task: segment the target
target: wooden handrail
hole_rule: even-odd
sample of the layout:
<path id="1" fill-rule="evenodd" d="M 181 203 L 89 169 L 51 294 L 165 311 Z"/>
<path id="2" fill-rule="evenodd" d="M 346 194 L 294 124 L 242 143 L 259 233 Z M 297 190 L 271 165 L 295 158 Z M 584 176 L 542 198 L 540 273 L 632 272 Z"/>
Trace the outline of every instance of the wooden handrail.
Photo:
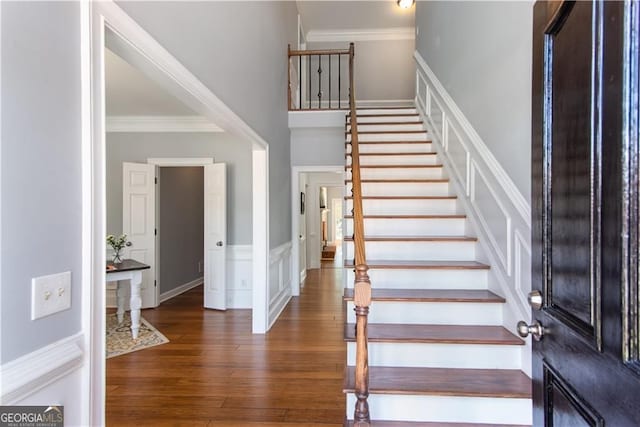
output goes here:
<path id="1" fill-rule="evenodd" d="M 334 50 L 329 49 L 325 50 L 289 50 L 289 57 L 294 56 L 305 56 L 326 55 L 350 55 L 351 51 L 349 50 Z"/>
<path id="2" fill-rule="evenodd" d="M 354 413 L 354 427 L 370 427 L 370 416 L 368 403 L 369 389 L 368 354 L 368 341 L 367 328 L 369 308 L 371 303 L 371 286 L 366 259 L 364 232 L 364 219 L 362 201 L 362 192 L 360 167 L 358 133 L 357 128 L 357 113 L 355 101 L 354 68 L 354 44 L 351 42 L 349 50 L 349 75 L 350 87 L 349 96 L 351 145 L 353 210 L 354 232 L 353 240 L 354 246 L 355 281 L 354 286 L 354 300 L 356 316 L 356 355 L 355 378 L 355 393 L 357 400 Z"/>

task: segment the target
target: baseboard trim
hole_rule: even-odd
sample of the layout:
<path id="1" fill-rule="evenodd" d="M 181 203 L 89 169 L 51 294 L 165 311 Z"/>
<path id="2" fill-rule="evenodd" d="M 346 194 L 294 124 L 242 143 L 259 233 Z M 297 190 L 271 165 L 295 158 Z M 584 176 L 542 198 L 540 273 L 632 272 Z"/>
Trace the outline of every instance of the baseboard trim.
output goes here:
<path id="1" fill-rule="evenodd" d="M 270 305 L 269 312 L 269 320 L 268 331 L 277 320 L 282 312 L 286 307 L 292 296 L 291 295 L 290 288 L 291 287 L 287 286 L 281 290 L 275 298 L 273 298 L 269 305 Z"/>
<path id="2" fill-rule="evenodd" d="M 19 402 L 57 380 L 66 376 L 81 367 L 83 363 L 84 353 L 82 349 L 84 340 L 84 334 L 79 333 L 60 340 L 0 366 L 0 378 L 2 378 L 2 388 L 0 399 L 1 405 L 10 405 Z"/>
<path id="3" fill-rule="evenodd" d="M 190 290 L 202 284 L 203 284 L 204 277 L 199 277 L 199 278 L 179 286 L 169 291 L 160 294 L 159 302 L 162 303 L 172 298 Z"/>

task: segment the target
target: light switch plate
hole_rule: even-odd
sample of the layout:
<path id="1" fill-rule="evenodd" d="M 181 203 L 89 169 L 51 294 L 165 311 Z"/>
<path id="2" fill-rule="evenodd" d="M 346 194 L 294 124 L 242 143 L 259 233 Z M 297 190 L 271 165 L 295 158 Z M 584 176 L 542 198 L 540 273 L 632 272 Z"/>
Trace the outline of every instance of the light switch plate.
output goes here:
<path id="1" fill-rule="evenodd" d="M 67 309 L 71 308 L 71 271 L 39 277 L 32 279 L 31 320 L 35 320 Z"/>

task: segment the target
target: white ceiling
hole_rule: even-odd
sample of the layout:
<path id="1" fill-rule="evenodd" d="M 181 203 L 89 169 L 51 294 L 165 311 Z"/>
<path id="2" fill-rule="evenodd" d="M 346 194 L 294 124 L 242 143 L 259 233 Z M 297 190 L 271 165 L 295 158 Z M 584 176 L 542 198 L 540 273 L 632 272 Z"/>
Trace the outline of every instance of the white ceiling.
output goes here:
<path id="1" fill-rule="evenodd" d="M 408 9 L 402 9 L 398 7 L 395 0 L 361 1 L 331 1 L 297 0 L 297 7 L 302 20 L 304 31 L 351 30 L 396 28 L 415 27 L 415 7 Z"/>
<path id="2" fill-rule="evenodd" d="M 168 93 L 159 85 L 150 79 L 140 71 L 109 50 L 105 48 L 105 64 L 106 116 L 194 116 L 199 115 L 190 109 L 179 100 Z"/>

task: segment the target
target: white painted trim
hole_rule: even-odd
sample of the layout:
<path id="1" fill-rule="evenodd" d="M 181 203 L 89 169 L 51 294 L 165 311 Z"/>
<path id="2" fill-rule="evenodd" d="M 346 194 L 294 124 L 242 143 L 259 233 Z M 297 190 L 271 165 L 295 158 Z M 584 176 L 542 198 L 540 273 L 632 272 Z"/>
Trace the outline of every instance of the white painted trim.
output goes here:
<path id="1" fill-rule="evenodd" d="M 159 167 L 196 167 L 208 165 L 215 163 L 213 158 L 148 158 L 146 163 L 155 165 Z"/>
<path id="2" fill-rule="evenodd" d="M 199 277 L 199 278 L 179 286 L 169 291 L 160 294 L 159 298 L 159 302 L 161 303 L 190 290 L 198 286 L 203 284 L 203 277 Z"/>
<path id="3" fill-rule="evenodd" d="M 417 50 L 413 53 L 419 68 L 425 74 L 429 81 L 427 84 L 431 84 L 448 108 L 458 124 L 462 127 L 462 131 L 467 134 L 471 142 L 492 171 L 496 178 L 503 188 L 503 190 L 513 202 L 518 211 L 529 227 L 531 227 L 531 209 L 530 205 L 522 195 L 506 172 L 484 143 L 479 135 L 448 93 L 444 87 Z"/>
<path id="4" fill-rule="evenodd" d="M 269 234 L 268 229 L 269 190 L 268 143 L 228 107 L 173 56 L 145 31 L 112 0 L 104 0 L 99 2 L 81 2 L 88 10 L 86 14 L 81 13 L 83 21 L 81 47 L 89 44 L 90 58 L 83 58 L 90 60 L 90 95 L 83 92 L 82 97 L 91 96 L 89 110 L 91 137 L 87 149 L 89 153 L 83 156 L 83 171 L 87 168 L 89 172 L 83 175 L 83 210 L 86 202 L 90 204 L 90 227 L 83 227 L 83 246 L 89 239 L 90 261 L 83 268 L 91 277 L 91 281 L 82 283 L 86 288 L 91 290 L 90 301 L 82 300 L 90 306 L 83 310 L 83 329 L 87 338 L 87 348 L 90 355 L 88 366 L 84 376 L 89 397 L 87 425 L 104 425 L 105 389 L 104 339 L 105 331 L 105 285 L 104 268 L 105 262 L 104 237 L 106 233 L 105 194 L 106 190 L 105 165 L 104 56 L 106 25 L 117 34 L 115 43 L 121 46 L 109 46 L 136 52 L 134 64 L 152 75 L 195 112 L 207 118 L 225 130 L 247 140 L 252 146 L 254 159 L 252 172 L 253 186 L 253 289 L 267 288 Z M 267 300 L 253 299 L 254 317 L 254 332 L 265 332 L 267 324 Z"/>
<path id="5" fill-rule="evenodd" d="M 268 330 L 271 328 L 287 305 L 292 296 L 291 287 L 291 282 L 293 281 L 292 242 L 286 242 L 270 251 L 269 270 L 269 277 L 273 277 L 272 270 L 276 268 L 278 289 L 276 295 L 271 295 L 270 291 L 272 284 L 269 282 L 269 294 L 268 299 L 269 303 L 268 316 Z M 286 271 L 284 265 L 288 263 L 288 274 Z"/>
<path id="6" fill-rule="evenodd" d="M 306 42 L 347 42 L 370 41 L 405 40 L 415 40 L 415 27 L 399 27 L 397 28 L 380 28 L 366 29 L 322 30 L 310 30 L 306 35 Z"/>
<path id="7" fill-rule="evenodd" d="M 0 401 L 2 405 L 11 405 L 31 395 L 55 381 L 68 375 L 82 366 L 84 358 L 83 348 L 85 337 L 81 332 L 53 343 L 0 366 L 0 378 L 2 378 L 2 387 Z"/>
<path id="8" fill-rule="evenodd" d="M 299 209 L 299 201 L 301 189 L 299 187 L 299 173 L 327 172 L 342 173 L 344 179 L 344 166 L 293 166 L 291 178 L 291 207 L 292 227 L 291 231 L 292 239 L 292 272 L 294 272 L 292 276 L 296 278 L 291 280 L 291 292 L 293 296 L 298 296 L 304 280 L 306 277 L 306 267 L 303 278 L 300 274 L 300 242 L 297 237 L 299 232 L 299 220 L 300 216 Z"/>
<path id="9" fill-rule="evenodd" d="M 268 189 L 269 185 L 269 166 L 268 162 L 269 154 L 268 150 L 253 149 L 252 154 L 252 177 L 253 199 L 252 203 L 253 229 L 252 255 L 253 261 L 252 284 L 252 333 L 266 333 L 268 329 L 268 307 L 269 265 L 269 231 L 268 227 L 269 221 Z"/>
<path id="10" fill-rule="evenodd" d="M 227 260 L 252 260 L 252 245 L 227 245 Z"/>
<path id="11" fill-rule="evenodd" d="M 107 116 L 106 121 L 106 130 L 108 133 L 123 132 L 142 132 L 146 133 L 161 132 L 207 132 L 220 133 L 225 131 L 213 123 L 207 118 L 199 116 Z"/>

